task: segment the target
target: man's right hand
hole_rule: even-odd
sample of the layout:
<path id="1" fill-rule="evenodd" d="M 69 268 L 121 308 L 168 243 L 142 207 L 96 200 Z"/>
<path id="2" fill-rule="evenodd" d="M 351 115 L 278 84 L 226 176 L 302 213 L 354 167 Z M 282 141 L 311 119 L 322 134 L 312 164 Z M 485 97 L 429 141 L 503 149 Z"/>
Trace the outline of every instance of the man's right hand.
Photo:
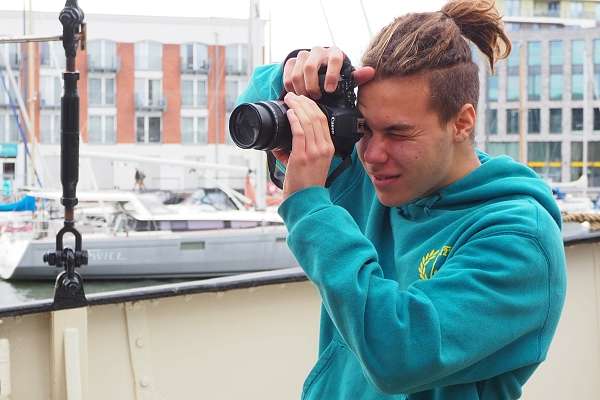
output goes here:
<path id="1" fill-rule="evenodd" d="M 311 51 L 301 50 L 296 57 L 288 59 L 284 66 L 283 81 L 285 90 L 299 95 L 303 95 L 316 100 L 321 97 L 321 91 L 319 87 L 318 71 L 323 66 L 327 66 L 324 86 L 325 92 L 334 92 L 337 86 L 340 78 L 340 73 L 344 58 L 344 53 L 339 49 L 335 47 L 326 48 L 320 47 L 314 47 Z M 354 79 L 359 86 L 373 79 L 375 75 L 375 70 L 371 67 L 358 67 L 352 74 Z M 273 151 L 274 156 L 284 165 L 287 165 L 289 154 L 283 151 Z"/>
<path id="2" fill-rule="evenodd" d="M 336 47 L 325 48 L 321 47 L 315 47 L 309 51 L 303 50 L 298 53 L 296 57 L 288 59 L 284 66 L 283 81 L 285 90 L 300 95 L 304 95 L 317 101 L 321 96 L 321 91 L 319 87 L 318 72 L 322 66 L 327 66 L 325 78 L 324 88 L 326 92 L 334 92 L 340 78 L 340 73 L 344 58 L 344 53 Z M 372 79 L 375 74 L 375 70 L 371 67 L 360 67 L 353 72 L 353 76 L 359 86 L 360 85 Z"/>

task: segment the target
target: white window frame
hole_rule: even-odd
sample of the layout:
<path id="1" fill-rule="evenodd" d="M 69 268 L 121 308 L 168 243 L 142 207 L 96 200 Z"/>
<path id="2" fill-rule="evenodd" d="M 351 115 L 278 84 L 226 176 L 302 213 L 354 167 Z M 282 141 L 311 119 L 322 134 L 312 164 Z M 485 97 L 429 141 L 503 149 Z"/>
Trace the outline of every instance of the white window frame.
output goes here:
<path id="1" fill-rule="evenodd" d="M 207 77 L 196 76 L 186 75 L 182 75 L 181 82 L 181 93 L 183 93 L 183 81 L 192 81 L 192 105 L 183 105 L 183 98 L 182 96 L 181 108 L 195 108 L 204 109 L 208 108 L 208 81 Z M 202 81 L 204 83 L 205 91 L 205 104 L 200 104 L 199 98 L 200 88 L 200 84 Z"/>
<path id="2" fill-rule="evenodd" d="M 46 42 L 49 48 L 49 64 L 42 64 L 42 44 L 40 44 L 39 51 L 39 55 L 40 59 L 39 61 L 40 65 L 40 69 L 49 69 L 61 71 L 65 69 L 65 56 L 64 49 L 61 42 Z"/>
<path id="3" fill-rule="evenodd" d="M 93 79 L 97 79 L 100 80 L 101 95 L 99 104 L 92 104 L 89 100 L 91 97 L 88 92 L 88 103 L 89 107 L 114 107 L 116 104 L 116 76 L 113 74 L 90 74 L 88 78 L 88 88 L 91 87 L 90 81 Z M 106 97 L 108 85 L 108 80 L 113 79 L 113 103 L 108 103 Z"/>
<path id="4" fill-rule="evenodd" d="M 11 141 L 10 132 L 10 127 L 11 127 L 10 123 L 11 119 L 15 117 L 11 109 L 7 109 L 0 112 L 0 143 L 21 143 L 20 133 L 17 126 L 17 130 L 15 133 L 17 141 Z"/>
<path id="5" fill-rule="evenodd" d="M 162 62 L 164 53 L 164 49 L 162 43 L 155 41 L 143 41 L 134 43 L 134 65 L 136 70 L 149 71 L 162 71 Z M 151 44 L 158 45 L 160 46 L 160 55 L 161 65 L 156 68 L 150 68 L 150 50 Z"/>
<path id="6" fill-rule="evenodd" d="M 108 39 L 97 39 L 88 42 L 88 48 L 90 43 L 98 43 L 100 51 L 99 58 L 99 65 L 95 66 L 94 68 L 118 69 L 118 62 L 117 47 L 116 42 Z M 114 54 L 109 58 L 108 51 L 108 47 L 109 43 L 114 45 Z M 111 59 L 115 61 L 111 65 L 110 61 Z M 88 60 L 89 63 L 89 57 Z"/>
<path id="7" fill-rule="evenodd" d="M 64 89 L 64 83 L 59 74 L 53 73 L 49 73 L 45 72 L 40 74 L 40 88 L 39 92 L 40 106 L 41 108 L 48 107 L 60 107 L 60 100 L 62 96 Z M 51 87 L 51 93 L 52 93 L 49 100 L 43 96 L 44 92 L 42 90 L 42 81 L 46 79 L 53 79 L 54 81 Z M 57 79 L 61 84 L 57 87 L 56 83 Z M 59 92 L 57 95 L 56 91 L 58 87 Z"/>
<path id="8" fill-rule="evenodd" d="M 142 106 L 146 107 L 151 105 L 156 106 L 163 106 L 165 101 L 163 84 L 162 73 L 158 74 L 140 74 L 135 76 L 134 88 L 134 92 L 137 99 L 140 94 L 142 97 Z M 159 81 L 160 94 L 157 102 L 151 104 L 149 100 L 149 93 L 150 81 L 157 80 Z M 142 93 L 139 92 L 139 81 L 143 81 Z"/>
<path id="9" fill-rule="evenodd" d="M 207 72 L 210 66 L 210 61 L 208 55 L 208 45 L 200 42 L 191 42 L 186 43 L 182 43 L 180 49 L 181 71 L 205 71 Z M 188 53 L 187 51 L 190 44 L 192 47 L 192 69 L 187 68 L 187 64 L 186 62 Z M 206 48 L 206 58 L 201 60 L 200 56 L 200 48 Z M 201 61 L 206 61 L 206 63 L 201 63 Z"/>
<path id="10" fill-rule="evenodd" d="M 237 54 L 237 61 L 232 67 L 230 64 L 230 60 L 226 59 L 226 74 L 238 75 L 243 74 L 247 74 L 246 69 L 248 65 L 248 48 L 246 44 L 240 43 L 234 43 L 226 46 L 225 54 L 226 58 L 229 50 L 233 48 Z M 243 60 L 247 61 L 245 67 L 244 65 Z"/>
<path id="11" fill-rule="evenodd" d="M 134 123 L 134 129 L 136 141 L 137 144 L 162 144 L 163 140 L 164 132 L 163 133 L 164 126 L 163 115 L 159 112 L 149 112 L 147 113 L 136 113 Z M 149 118 L 160 118 L 160 136 L 159 141 L 155 142 L 149 142 Z M 144 118 L 144 142 L 138 140 L 137 129 L 137 122 L 138 118 Z"/>
<path id="12" fill-rule="evenodd" d="M 203 145 L 208 144 L 208 115 L 198 115 L 200 114 L 192 115 L 186 115 L 182 114 L 181 119 L 181 144 Z M 192 127 L 193 125 L 192 134 L 192 142 L 183 142 L 183 119 L 189 118 L 193 120 Z M 200 142 L 200 136 L 206 139 Z M 203 123 L 199 122 L 203 119 Z"/>
<path id="13" fill-rule="evenodd" d="M 244 76 L 226 76 L 225 92 L 226 90 L 225 97 L 225 102 L 226 110 L 229 114 L 232 111 L 236 101 L 242 91 L 246 86 L 247 82 L 247 78 Z M 227 87 L 230 82 L 237 82 L 237 90 L 233 100 L 233 104 L 230 108 L 227 103 L 229 99 L 229 92 L 227 91 Z"/>
<path id="14" fill-rule="evenodd" d="M 50 117 L 50 141 L 45 141 L 44 130 L 42 126 L 40 126 L 40 140 L 42 144 L 60 144 L 60 110 L 52 111 L 46 111 L 42 110 L 40 114 L 40 125 L 45 117 L 48 116 Z"/>
<path id="15" fill-rule="evenodd" d="M 0 46 L 0 66 L 4 66 L 5 58 L 6 57 L 8 58 L 11 70 L 19 70 L 21 65 L 22 59 L 19 45 L 15 43 L 6 43 L 1 45 Z M 11 50 L 14 50 L 14 54 L 16 54 L 16 60 L 11 60 Z"/>
<path id="16" fill-rule="evenodd" d="M 101 144 L 99 145 L 107 144 L 117 144 L 116 131 L 117 119 L 115 113 L 103 113 L 105 114 L 97 113 L 90 113 L 88 116 L 88 144 Z M 100 118 L 101 140 L 98 142 L 94 142 L 90 141 L 90 126 L 89 121 L 92 117 L 96 117 Z M 109 141 L 107 138 L 108 117 L 109 118 L 113 117 L 113 124 L 114 140 Z"/>

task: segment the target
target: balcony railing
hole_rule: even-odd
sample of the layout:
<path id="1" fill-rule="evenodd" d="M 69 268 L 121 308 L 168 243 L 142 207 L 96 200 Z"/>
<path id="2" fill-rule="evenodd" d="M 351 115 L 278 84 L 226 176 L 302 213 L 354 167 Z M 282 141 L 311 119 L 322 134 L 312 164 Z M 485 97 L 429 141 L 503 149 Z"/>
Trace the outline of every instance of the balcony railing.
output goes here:
<path id="1" fill-rule="evenodd" d="M 120 70 L 121 62 L 120 58 L 116 57 L 111 60 L 107 62 L 102 62 L 94 61 L 92 58 L 88 57 L 88 72 L 112 73 L 116 73 Z"/>
<path id="2" fill-rule="evenodd" d="M 135 102 L 136 110 L 145 111 L 166 111 L 167 103 L 166 99 L 163 95 L 157 98 L 149 99 L 144 96 L 136 95 Z"/>
<path id="3" fill-rule="evenodd" d="M 200 65 L 196 65 L 182 62 L 181 65 L 181 72 L 191 74 L 208 74 L 210 67 L 210 65 L 208 61 L 203 61 L 205 62 L 200 63 Z"/>

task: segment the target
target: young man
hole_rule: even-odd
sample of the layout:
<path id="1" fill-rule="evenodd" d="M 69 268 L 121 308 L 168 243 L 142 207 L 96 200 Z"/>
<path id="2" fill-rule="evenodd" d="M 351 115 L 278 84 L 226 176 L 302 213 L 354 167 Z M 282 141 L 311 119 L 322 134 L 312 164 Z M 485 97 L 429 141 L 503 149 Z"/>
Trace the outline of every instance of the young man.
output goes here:
<path id="1" fill-rule="evenodd" d="M 522 386 L 544 359 L 559 319 L 565 292 L 565 257 L 560 230 L 561 216 L 548 187 L 531 170 L 507 157 L 492 158 L 473 148 L 479 78 L 465 37 L 473 41 L 494 65 L 496 58 L 507 56 L 511 45 L 502 29 L 499 14 L 490 1 L 453 0 L 439 12 L 401 16 L 379 33 L 363 57 L 363 67 L 354 72 L 359 85 L 358 106 L 369 127 L 356 147 L 351 164 L 327 189 L 323 187 L 333 159 L 333 147 L 326 119 L 313 100 L 320 96 L 317 77 L 318 66 L 327 65 L 326 91 L 334 89 L 343 57 L 340 50 L 316 48 L 288 60 L 284 65 L 258 68 L 242 102 L 276 99 L 283 85 L 293 137 L 291 154 L 275 153 L 285 166 L 284 201 L 279 210 L 289 230 L 288 243 L 303 269 L 319 290 L 323 303 L 318 361 L 306 380 L 302 396 L 306 399 L 519 399 Z"/>

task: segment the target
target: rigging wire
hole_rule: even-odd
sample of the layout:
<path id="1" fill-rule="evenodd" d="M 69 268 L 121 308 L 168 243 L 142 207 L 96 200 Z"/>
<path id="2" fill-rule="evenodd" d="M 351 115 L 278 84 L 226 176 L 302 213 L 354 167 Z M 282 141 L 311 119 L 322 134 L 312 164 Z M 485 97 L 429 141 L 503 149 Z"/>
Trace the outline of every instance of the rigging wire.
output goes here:
<path id="1" fill-rule="evenodd" d="M 319 1 L 324 18 L 329 31 L 330 37 L 333 45 L 336 46 L 336 44 L 332 29 L 329 22 L 326 11 L 324 7 L 323 0 L 319 0 Z"/>
<path id="2" fill-rule="evenodd" d="M 359 0 L 360 5 L 362 12 L 367 28 L 369 35 L 370 39 L 373 36 L 369 20 L 364 6 L 363 0 Z"/>

